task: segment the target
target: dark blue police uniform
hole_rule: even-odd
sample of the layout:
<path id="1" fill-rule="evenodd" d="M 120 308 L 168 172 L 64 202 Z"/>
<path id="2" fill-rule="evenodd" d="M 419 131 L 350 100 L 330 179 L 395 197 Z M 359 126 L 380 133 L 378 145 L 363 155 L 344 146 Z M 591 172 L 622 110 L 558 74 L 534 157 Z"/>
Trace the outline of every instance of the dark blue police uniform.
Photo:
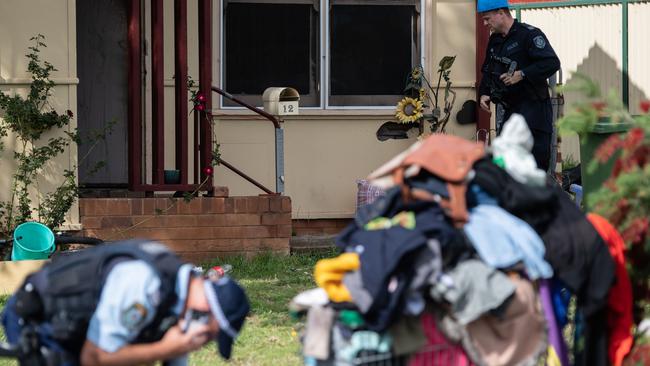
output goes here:
<path id="1" fill-rule="evenodd" d="M 485 60 L 482 67 L 483 76 L 479 88 L 480 95 L 488 95 L 495 104 L 501 104 L 505 112 L 503 121 L 507 120 L 512 113 L 518 113 L 524 116 L 534 138 L 533 154 L 540 169 L 548 170 L 551 151 L 551 138 L 553 129 L 552 120 L 552 108 L 548 88 L 547 79 L 560 69 L 560 62 L 548 39 L 540 29 L 515 20 L 507 35 L 494 33 L 490 36 Z M 501 74 L 520 69 L 524 75 L 523 80 L 513 85 L 507 86 L 499 79 Z"/>

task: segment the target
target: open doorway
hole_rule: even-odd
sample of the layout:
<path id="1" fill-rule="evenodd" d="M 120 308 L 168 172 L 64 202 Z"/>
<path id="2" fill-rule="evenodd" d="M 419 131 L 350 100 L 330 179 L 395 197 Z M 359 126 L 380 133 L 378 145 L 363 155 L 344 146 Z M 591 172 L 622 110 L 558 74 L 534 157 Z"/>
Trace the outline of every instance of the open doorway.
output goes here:
<path id="1" fill-rule="evenodd" d="M 127 59 L 128 48 L 127 41 L 127 10 L 128 0 L 76 0 L 77 40 L 77 70 L 79 81 L 77 100 L 78 111 L 77 115 L 78 129 L 83 141 L 78 150 L 79 164 L 79 184 L 82 189 L 103 190 L 126 188 L 128 180 L 127 104 L 128 100 Z M 104 141 L 86 142 L 99 131 L 106 130 L 110 126 L 111 131 Z M 99 161 L 103 165 L 96 170 Z"/>

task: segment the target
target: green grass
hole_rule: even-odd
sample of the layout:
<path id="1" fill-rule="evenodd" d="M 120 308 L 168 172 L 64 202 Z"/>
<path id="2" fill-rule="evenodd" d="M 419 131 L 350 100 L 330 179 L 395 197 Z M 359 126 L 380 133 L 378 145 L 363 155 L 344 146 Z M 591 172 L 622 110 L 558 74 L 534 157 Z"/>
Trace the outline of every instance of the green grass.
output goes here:
<path id="1" fill-rule="evenodd" d="M 288 256 L 273 254 L 262 254 L 251 258 L 231 257 L 204 264 L 204 269 L 216 264 L 230 263 L 233 267 L 231 276 L 239 281 L 245 289 L 251 303 L 252 311 L 235 345 L 230 362 L 226 363 L 218 356 L 213 342 L 191 356 L 190 365 L 253 365 L 257 366 L 272 365 L 301 365 L 300 349 L 298 341 L 293 330 L 298 324 L 290 318 L 287 308 L 288 303 L 295 295 L 304 290 L 315 287 L 313 279 L 313 267 L 319 258 L 334 256 L 333 251 L 315 254 L 301 254 Z M 17 363 L 0 359 L 0 365 L 13 365 Z M 0 297 L 0 307 L 4 307 L 7 297 Z"/>
<path id="2" fill-rule="evenodd" d="M 315 287 L 313 279 L 313 266 L 319 258 L 333 256 L 332 252 L 317 254 L 305 254 L 286 256 L 264 254 L 248 259 L 241 257 L 232 257 L 223 261 L 233 265 L 232 277 L 236 278 L 246 290 L 251 302 L 252 311 L 235 345 L 230 365 L 302 365 L 299 344 L 295 336 L 294 327 L 296 323 L 290 319 L 287 307 L 290 300 L 301 291 Z M 211 344 L 191 356 L 190 365 L 226 365 L 214 352 L 214 345 Z M 216 261 L 211 264 L 218 264 L 224 262 Z"/>

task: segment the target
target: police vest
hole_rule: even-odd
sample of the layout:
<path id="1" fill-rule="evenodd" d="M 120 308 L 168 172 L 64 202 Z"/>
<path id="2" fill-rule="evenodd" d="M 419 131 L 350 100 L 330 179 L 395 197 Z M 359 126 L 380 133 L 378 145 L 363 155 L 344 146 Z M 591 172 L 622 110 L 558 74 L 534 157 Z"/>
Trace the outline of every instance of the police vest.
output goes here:
<path id="1" fill-rule="evenodd" d="M 129 260 L 142 260 L 151 266 L 160 279 L 160 300 L 153 321 L 139 333 L 135 343 L 152 342 L 161 339 L 167 329 L 175 324 L 178 318 L 171 310 L 178 300 L 175 291 L 176 278 L 179 268 L 184 264 L 177 256 L 162 244 L 144 241 L 134 240 L 102 245 L 68 255 L 57 256 L 41 270 L 29 276 L 17 294 L 16 311 L 23 319 L 39 323 L 46 322 L 51 324 L 53 337 L 66 351 L 78 356 L 85 341 L 90 320 L 98 304 L 105 279 L 112 268 L 118 263 Z"/>

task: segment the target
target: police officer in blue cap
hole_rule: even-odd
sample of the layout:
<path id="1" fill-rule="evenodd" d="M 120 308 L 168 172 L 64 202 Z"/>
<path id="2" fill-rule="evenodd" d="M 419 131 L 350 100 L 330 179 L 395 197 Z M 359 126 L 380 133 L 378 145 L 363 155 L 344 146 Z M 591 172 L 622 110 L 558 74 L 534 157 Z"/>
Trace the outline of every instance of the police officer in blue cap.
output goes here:
<path id="1" fill-rule="evenodd" d="M 484 25 L 489 26 L 491 33 L 487 47 L 486 58 L 482 67 L 482 79 L 479 87 L 480 107 L 484 110 L 490 112 L 490 102 L 503 109 L 503 118 L 497 118 L 497 133 L 500 133 L 501 123 L 509 118 L 511 114 L 516 113 L 523 115 L 533 135 L 534 141 L 533 154 L 540 169 L 548 170 L 551 156 L 552 118 L 552 108 L 548 87 L 547 79 L 560 69 L 560 61 L 544 33 L 536 27 L 520 22 L 513 18 L 508 8 L 508 0 L 477 0 L 477 10 L 483 20 Z"/>
<path id="2" fill-rule="evenodd" d="M 2 322 L 8 342 L 18 349 L 19 361 L 22 366 L 41 365 L 137 365 L 163 360 L 166 365 L 187 365 L 187 353 L 198 349 L 211 340 L 215 340 L 222 358 L 230 359 L 233 343 L 243 325 L 250 308 L 245 292 L 235 281 L 227 277 L 216 278 L 196 272 L 193 265 L 183 262 L 163 244 L 147 241 L 128 241 L 99 246 L 76 253 L 55 258 L 42 269 L 28 277 L 16 293 L 8 301 L 2 315 Z"/>

